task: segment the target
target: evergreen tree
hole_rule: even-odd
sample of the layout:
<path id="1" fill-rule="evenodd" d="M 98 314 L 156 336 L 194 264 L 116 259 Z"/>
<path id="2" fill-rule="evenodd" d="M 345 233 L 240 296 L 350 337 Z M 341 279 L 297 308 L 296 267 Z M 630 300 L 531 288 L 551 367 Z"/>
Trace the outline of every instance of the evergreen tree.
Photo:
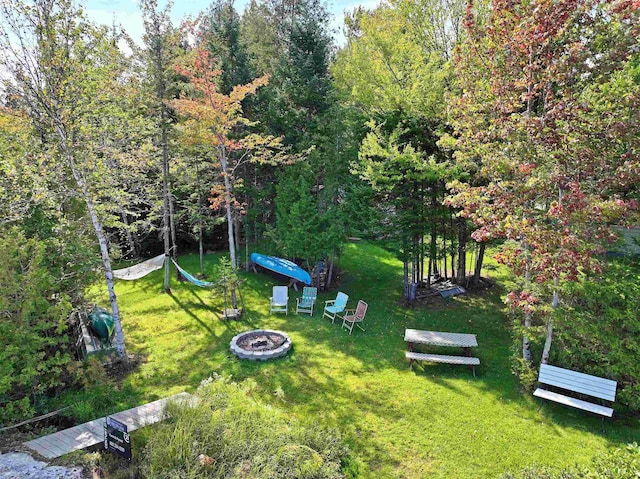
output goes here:
<path id="1" fill-rule="evenodd" d="M 314 0 L 297 2 L 292 13 L 294 21 L 280 23 L 281 34 L 286 38 L 285 46 L 274 67 L 269 87 L 261 94 L 262 106 L 255 107 L 263 123 L 270 129 L 272 134 L 284 137 L 285 144 L 294 145 L 299 152 L 310 146 L 310 131 L 314 128 L 316 117 L 326 111 L 331 104 L 331 81 L 329 70 L 332 38 L 328 35 L 329 15 L 324 5 Z"/>
<path id="2" fill-rule="evenodd" d="M 347 21 L 349 35 L 346 47 L 339 53 L 332 70 L 339 90 L 347 100 L 355 103 L 370 119 L 370 132 L 362 144 L 359 164 L 355 168 L 373 187 L 377 193 L 387 237 L 392 238 L 393 248 L 405 264 L 405 292 L 408 296 L 408 282 L 422 282 L 425 277 L 425 261 L 427 257 L 426 280 L 428 286 L 432 274 L 440 273 L 438 265 L 441 259 L 445 260 L 445 273 L 447 254 L 456 243 L 458 248 L 457 281 L 465 280 L 467 266 L 466 262 L 467 226 L 466 219 L 448 220 L 456 213 L 443 204 L 446 182 L 457 174 L 451 166 L 450 154 L 439 145 L 440 138 L 447 130 L 447 113 L 445 96 L 452 81 L 451 55 L 453 47 L 459 40 L 464 1 L 423 0 L 415 1 L 394 0 L 371 11 L 356 9 Z"/>
<path id="3" fill-rule="evenodd" d="M 169 14 L 172 4 L 168 3 L 164 10 L 159 10 L 157 0 L 141 0 L 140 4 L 145 28 L 144 40 L 146 44 L 145 57 L 147 68 L 147 77 L 153 86 L 153 116 L 156 124 L 157 134 L 156 144 L 161 156 L 162 174 L 162 197 L 163 225 L 162 230 L 164 246 L 165 262 L 164 289 L 166 293 L 170 291 L 169 275 L 170 269 L 170 258 L 177 260 L 176 230 L 174 214 L 174 200 L 171 189 L 170 168 L 170 132 L 172 120 L 167 101 L 173 97 L 171 93 L 171 74 L 170 69 L 176 57 L 178 37 L 172 26 Z"/>
<path id="4" fill-rule="evenodd" d="M 297 165 L 281 176 L 276 191 L 276 218 L 275 229 L 272 233 L 273 240 L 281 254 L 291 258 L 300 258 L 304 260 L 305 266 L 309 271 L 323 255 L 325 246 L 322 241 L 323 225 L 317 212 L 318 207 L 312 192 L 312 185 L 304 171 L 304 165 Z"/>
<path id="5" fill-rule="evenodd" d="M 245 8 L 240 24 L 240 34 L 241 42 L 247 47 L 247 55 L 251 68 L 256 75 L 263 75 L 271 72 L 273 64 L 277 59 L 282 47 L 278 42 L 275 23 L 268 4 L 263 1 L 251 0 Z"/>
<path id="6" fill-rule="evenodd" d="M 216 0 L 210 7 L 205 16 L 202 28 L 206 45 L 209 51 L 217 61 L 218 65 L 222 72 L 220 79 L 219 89 L 222 94 L 229 94 L 234 86 L 247 83 L 253 78 L 251 71 L 245 45 L 241 42 L 240 27 L 240 18 L 233 6 L 233 0 Z"/>

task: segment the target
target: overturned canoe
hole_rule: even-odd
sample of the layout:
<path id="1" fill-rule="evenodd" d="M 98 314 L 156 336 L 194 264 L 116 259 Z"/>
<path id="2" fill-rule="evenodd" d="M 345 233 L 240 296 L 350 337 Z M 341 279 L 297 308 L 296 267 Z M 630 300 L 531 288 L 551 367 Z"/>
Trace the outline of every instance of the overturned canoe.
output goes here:
<path id="1" fill-rule="evenodd" d="M 264 255 L 256 253 L 251 253 L 251 261 L 256 264 L 272 271 L 297 280 L 307 285 L 311 285 L 312 282 L 309 273 L 290 261 L 276 257 Z"/>

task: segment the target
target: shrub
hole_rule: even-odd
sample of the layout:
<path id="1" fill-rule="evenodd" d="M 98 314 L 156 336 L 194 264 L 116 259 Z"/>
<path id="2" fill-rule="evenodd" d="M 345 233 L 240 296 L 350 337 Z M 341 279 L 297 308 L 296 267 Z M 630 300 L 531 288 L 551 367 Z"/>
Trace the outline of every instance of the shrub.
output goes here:
<path id="1" fill-rule="evenodd" d="M 32 415 L 36 412 L 35 403 L 41 396 L 60 386 L 66 366 L 71 359 L 67 351 L 66 318 L 71 308 L 68 297 L 58 291 L 58 283 L 45 264 L 45 247 L 35 239 L 27 239 L 16 229 L 4 237 L 0 237 L 0 309 L 2 316 L 0 320 L 0 336 L 3 346 L 0 350 L 0 424 L 12 422 Z"/>
<path id="2" fill-rule="evenodd" d="M 629 262 L 617 260 L 611 263 L 602 277 L 597 279 L 589 278 L 580 283 L 573 284 L 567 296 L 567 304 L 557 322 L 552 353 L 552 362 L 560 366 L 598 376 L 605 377 L 618 381 L 618 390 L 616 403 L 625 406 L 632 411 L 640 411 L 640 323 L 637 318 L 640 307 L 640 284 L 638 280 L 640 273 L 640 267 Z"/>
<path id="3" fill-rule="evenodd" d="M 349 453 L 338 432 L 313 425 L 306 427 L 278 410 L 255 401 L 244 389 L 223 379 L 205 380 L 197 392 L 198 402 L 194 404 L 174 404 L 167 406 L 171 418 L 159 426 L 150 435 L 140 460 L 142 477 L 167 478 L 285 478 L 332 479 L 345 477 L 341 470 L 342 464 L 349 461 Z"/>
<path id="4" fill-rule="evenodd" d="M 0 425 L 12 423 L 49 410 L 50 398 L 57 395 L 68 386 L 71 379 L 68 368 L 72 360 L 68 318 L 73 306 L 83 302 L 82 294 L 86 286 L 94 280 L 95 251 L 90 238 L 80 235 L 71 220 L 63 221 L 59 218 L 59 205 L 53 204 L 51 208 L 41 205 L 24 214 L 23 224 L 5 228 L 0 234 L 0 351 Z"/>
<path id="5" fill-rule="evenodd" d="M 511 472 L 501 475 L 499 479 L 637 479 L 640 475 L 640 446 L 634 443 L 622 448 L 617 448 L 604 456 L 595 458 L 591 467 L 574 467 L 566 469 L 557 470 L 544 466 L 538 466 L 530 467 L 516 473 Z"/>

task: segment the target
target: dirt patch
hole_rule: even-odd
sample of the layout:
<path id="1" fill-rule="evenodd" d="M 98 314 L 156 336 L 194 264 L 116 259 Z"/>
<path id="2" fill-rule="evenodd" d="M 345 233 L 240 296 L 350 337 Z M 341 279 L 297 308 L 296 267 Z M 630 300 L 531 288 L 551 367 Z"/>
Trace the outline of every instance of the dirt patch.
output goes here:
<path id="1" fill-rule="evenodd" d="M 139 354 L 128 354 L 128 362 L 126 362 L 116 356 L 110 357 L 104 364 L 105 370 L 110 378 L 118 382 L 122 381 L 126 376 L 137 369 L 142 364 L 146 361 L 146 357 Z"/>
<path id="2" fill-rule="evenodd" d="M 487 278 L 481 278 L 478 284 L 473 284 L 470 277 L 468 282 L 463 283 L 463 287 L 466 291 L 462 295 L 452 296 L 445 298 L 440 294 L 440 291 L 455 287 L 454 283 L 447 281 L 446 284 L 440 283 L 434 283 L 429 289 L 424 286 L 418 288 L 416 292 L 416 298 L 414 302 L 410 302 L 403 298 L 400 300 L 399 304 L 405 307 L 416 308 L 428 307 L 430 309 L 444 309 L 456 306 L 454 297 L 466 296 L 481 297 L 488 293 L 497 284 L 494 280 Z"/>
<path id="3" fill-rule="evenodd" d="M 11 452 L 31 452 L 23 443 L 28 440 L 33 439 L 36 435 L 32 432 L 29 433 L 17 430 L 12 430 L 0 433 L 0 454 Z"/>

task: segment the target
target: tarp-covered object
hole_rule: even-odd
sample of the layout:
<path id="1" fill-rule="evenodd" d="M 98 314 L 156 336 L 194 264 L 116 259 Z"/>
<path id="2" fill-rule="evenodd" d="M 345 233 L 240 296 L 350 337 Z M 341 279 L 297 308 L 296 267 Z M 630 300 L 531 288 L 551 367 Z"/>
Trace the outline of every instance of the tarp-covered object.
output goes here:
<path id="1" fill-rule="evenodd" d="M 197 286 L 202 287 L 213 287 L 216 283 L 204 281 L 196 278 L 187 272 L 182 268 L 173 260 L 172 260 L 174 264 L 177 269 L 186 280 Z"/>
<path id="2" fill-rule="evenodd" d="M 297 280 L 307 285 L 311 285 L 312 283 L 309 273 L 290 261 L 276 257 L 264 255 L 256 253 L 251 253 L 251 261 L 260 266 L 275 272 Z"/>
<path id="3" fill-rule="evenodd" d="M 113 276 L 118 279 L 127 280 L 135 280 L 143 277 L 152 272 L 163 267 L 165 256 L 166 255 L 162 254 L 155 257 L 130 267 L 116 270 L 113 271 Z"/>
<path id="4" fill-rule="evenodd" d="M 114 331 L 114 318 L 108 311 L 96 305 L 88 315 L 89 324 L 94 333 L 103 341 L 108 341 Z"/>

